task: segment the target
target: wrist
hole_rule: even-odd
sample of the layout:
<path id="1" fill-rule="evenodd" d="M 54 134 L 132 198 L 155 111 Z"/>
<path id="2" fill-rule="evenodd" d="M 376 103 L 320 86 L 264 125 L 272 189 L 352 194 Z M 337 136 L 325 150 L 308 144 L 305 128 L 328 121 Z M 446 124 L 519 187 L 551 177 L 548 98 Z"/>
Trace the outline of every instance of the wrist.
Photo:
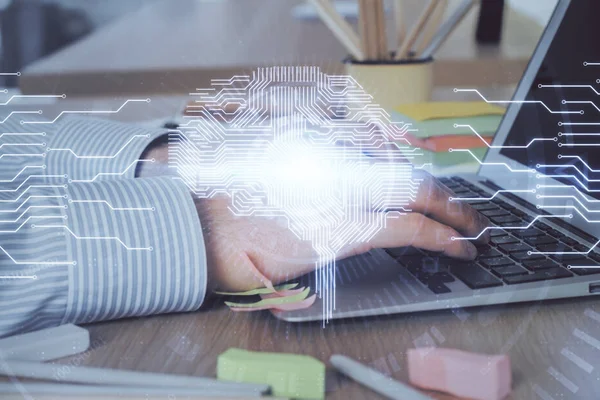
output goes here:
<path id="1" fill-rule="evenodd" d="M 156 139 L 149 144 L 141 155 L 140 160 L 153 160 L 151 161 L 140 161 L 136 168 L 136 177 L 151 177 L 168 175 L 171 173 L 168 169 L 169 148 L 168 143 L 168 136 L 164 135 Z"/>

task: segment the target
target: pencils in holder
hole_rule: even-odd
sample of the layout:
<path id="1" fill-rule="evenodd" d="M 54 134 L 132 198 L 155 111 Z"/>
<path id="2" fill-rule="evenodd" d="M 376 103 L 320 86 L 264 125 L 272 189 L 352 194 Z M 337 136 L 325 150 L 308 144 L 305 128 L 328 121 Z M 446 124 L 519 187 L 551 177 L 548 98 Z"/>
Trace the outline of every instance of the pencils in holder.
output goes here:
<path id="1" fill-rule="evenodd" d="M 336 10 L 332 0 L 309 0 L 316 9 L 321 19 L 346 49 L 355 61 L 379 61 L 383 63 L 391 61 L 387 38 L 385 4 L 384 0 L 357 0 L 359 10 L 358 27 L 360 35 L 354 29 Z M 412 27 L 407 35 L 404 21 L 403 0 L 394 0 L 393 5 L 394 24 L 397 50 L 392 61 L 399 62 L 415 57 L 419 59 L 429 59 L 452 33 L 478 0 L 463 0 L 449 18 L 443 23 L 444 15 L 448 5 L 448 0 L 429 0 L 421 14 Z"/>

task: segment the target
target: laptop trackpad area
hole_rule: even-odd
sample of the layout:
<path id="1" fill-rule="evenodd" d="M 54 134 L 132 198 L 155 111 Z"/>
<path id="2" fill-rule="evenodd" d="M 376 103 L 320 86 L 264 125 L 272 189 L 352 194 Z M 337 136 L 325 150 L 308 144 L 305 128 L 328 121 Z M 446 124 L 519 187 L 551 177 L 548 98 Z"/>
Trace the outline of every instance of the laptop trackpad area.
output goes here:
<path id="1" fill-rule="evenodd" d="M 333 313 L 333 318 L 341 318 L 362 315 L 378 315 L 398 312 L 397 307 L 405 305 L 433 301 L 439 297 L 432 290 L 423 284 L 383 250 L 374 250 L 368 253 L 338 261 L 335 273 L 335 309 Z M 314 305 L 308 309 L 296 311 L 277 313 L 277 317 L 291 321 L 319 320 L 323 318 L 323 301 L 319 297 Z M 301 279 L 301 286 L 310 286 L 312 290 L 316 290 L 315 279 L 315 273 L 310 273 Z M 466 289 L 462 283 L 448 283 L 449 287 L 457 285 L 454 289 L 461 290 Z"/>

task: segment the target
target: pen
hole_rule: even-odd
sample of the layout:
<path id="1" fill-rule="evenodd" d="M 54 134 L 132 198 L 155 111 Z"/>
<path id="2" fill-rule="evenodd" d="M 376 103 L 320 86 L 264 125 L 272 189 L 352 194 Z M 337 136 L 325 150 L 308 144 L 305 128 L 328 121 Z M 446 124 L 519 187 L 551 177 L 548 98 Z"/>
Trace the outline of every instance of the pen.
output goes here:
<path id="1" fill-rule="evenodd" d="M 363 385 L 382 395 L 392 399 L 404 400 L 408 399 L 415 400 L 432 400 L 431 398 L 412 388 L 384 375 L 379 372 L 356 361 L 348 357 L 341 355 L 334 355 L 330 358 L 330 362 L 337 370 Z"/>

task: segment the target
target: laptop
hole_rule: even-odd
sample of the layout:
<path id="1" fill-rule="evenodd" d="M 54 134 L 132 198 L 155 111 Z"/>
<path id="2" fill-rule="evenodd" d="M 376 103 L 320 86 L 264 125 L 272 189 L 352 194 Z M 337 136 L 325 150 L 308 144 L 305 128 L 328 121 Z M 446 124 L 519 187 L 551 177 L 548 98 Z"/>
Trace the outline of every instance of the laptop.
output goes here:
<path id="1" fill-rule="evenodd" d="M 597 17 L 600 13 L 600 3 L 596 0 L 560 0 L 520 82 L 488 152 L 477 174 L 440 178 L 459 197 L 470 198 L 469 203 L 499 227 L 520 229 L 492 229 L 490 245 L 478 246 L 479 255 L 472 263 L 444 257 L 439 254 L 413 248 L 380 249 L 338 262 L 336 274 L 336 306 L 330 319 L 377 315 L 596 295 L 600 295 L 600 249 L 595 246 L 600 234 L 600 176 L 594 176 L 600 169 L 600 130 L 600 79 L 600 49 L 597 45 L 600 29 Z M 316 304 L 305 310 L 275 313 L 278 318 L 295 322 L 325 319 L 322 305 L 318 299 Z M 314 273 L 303 277 L 314 289 Z"/>

